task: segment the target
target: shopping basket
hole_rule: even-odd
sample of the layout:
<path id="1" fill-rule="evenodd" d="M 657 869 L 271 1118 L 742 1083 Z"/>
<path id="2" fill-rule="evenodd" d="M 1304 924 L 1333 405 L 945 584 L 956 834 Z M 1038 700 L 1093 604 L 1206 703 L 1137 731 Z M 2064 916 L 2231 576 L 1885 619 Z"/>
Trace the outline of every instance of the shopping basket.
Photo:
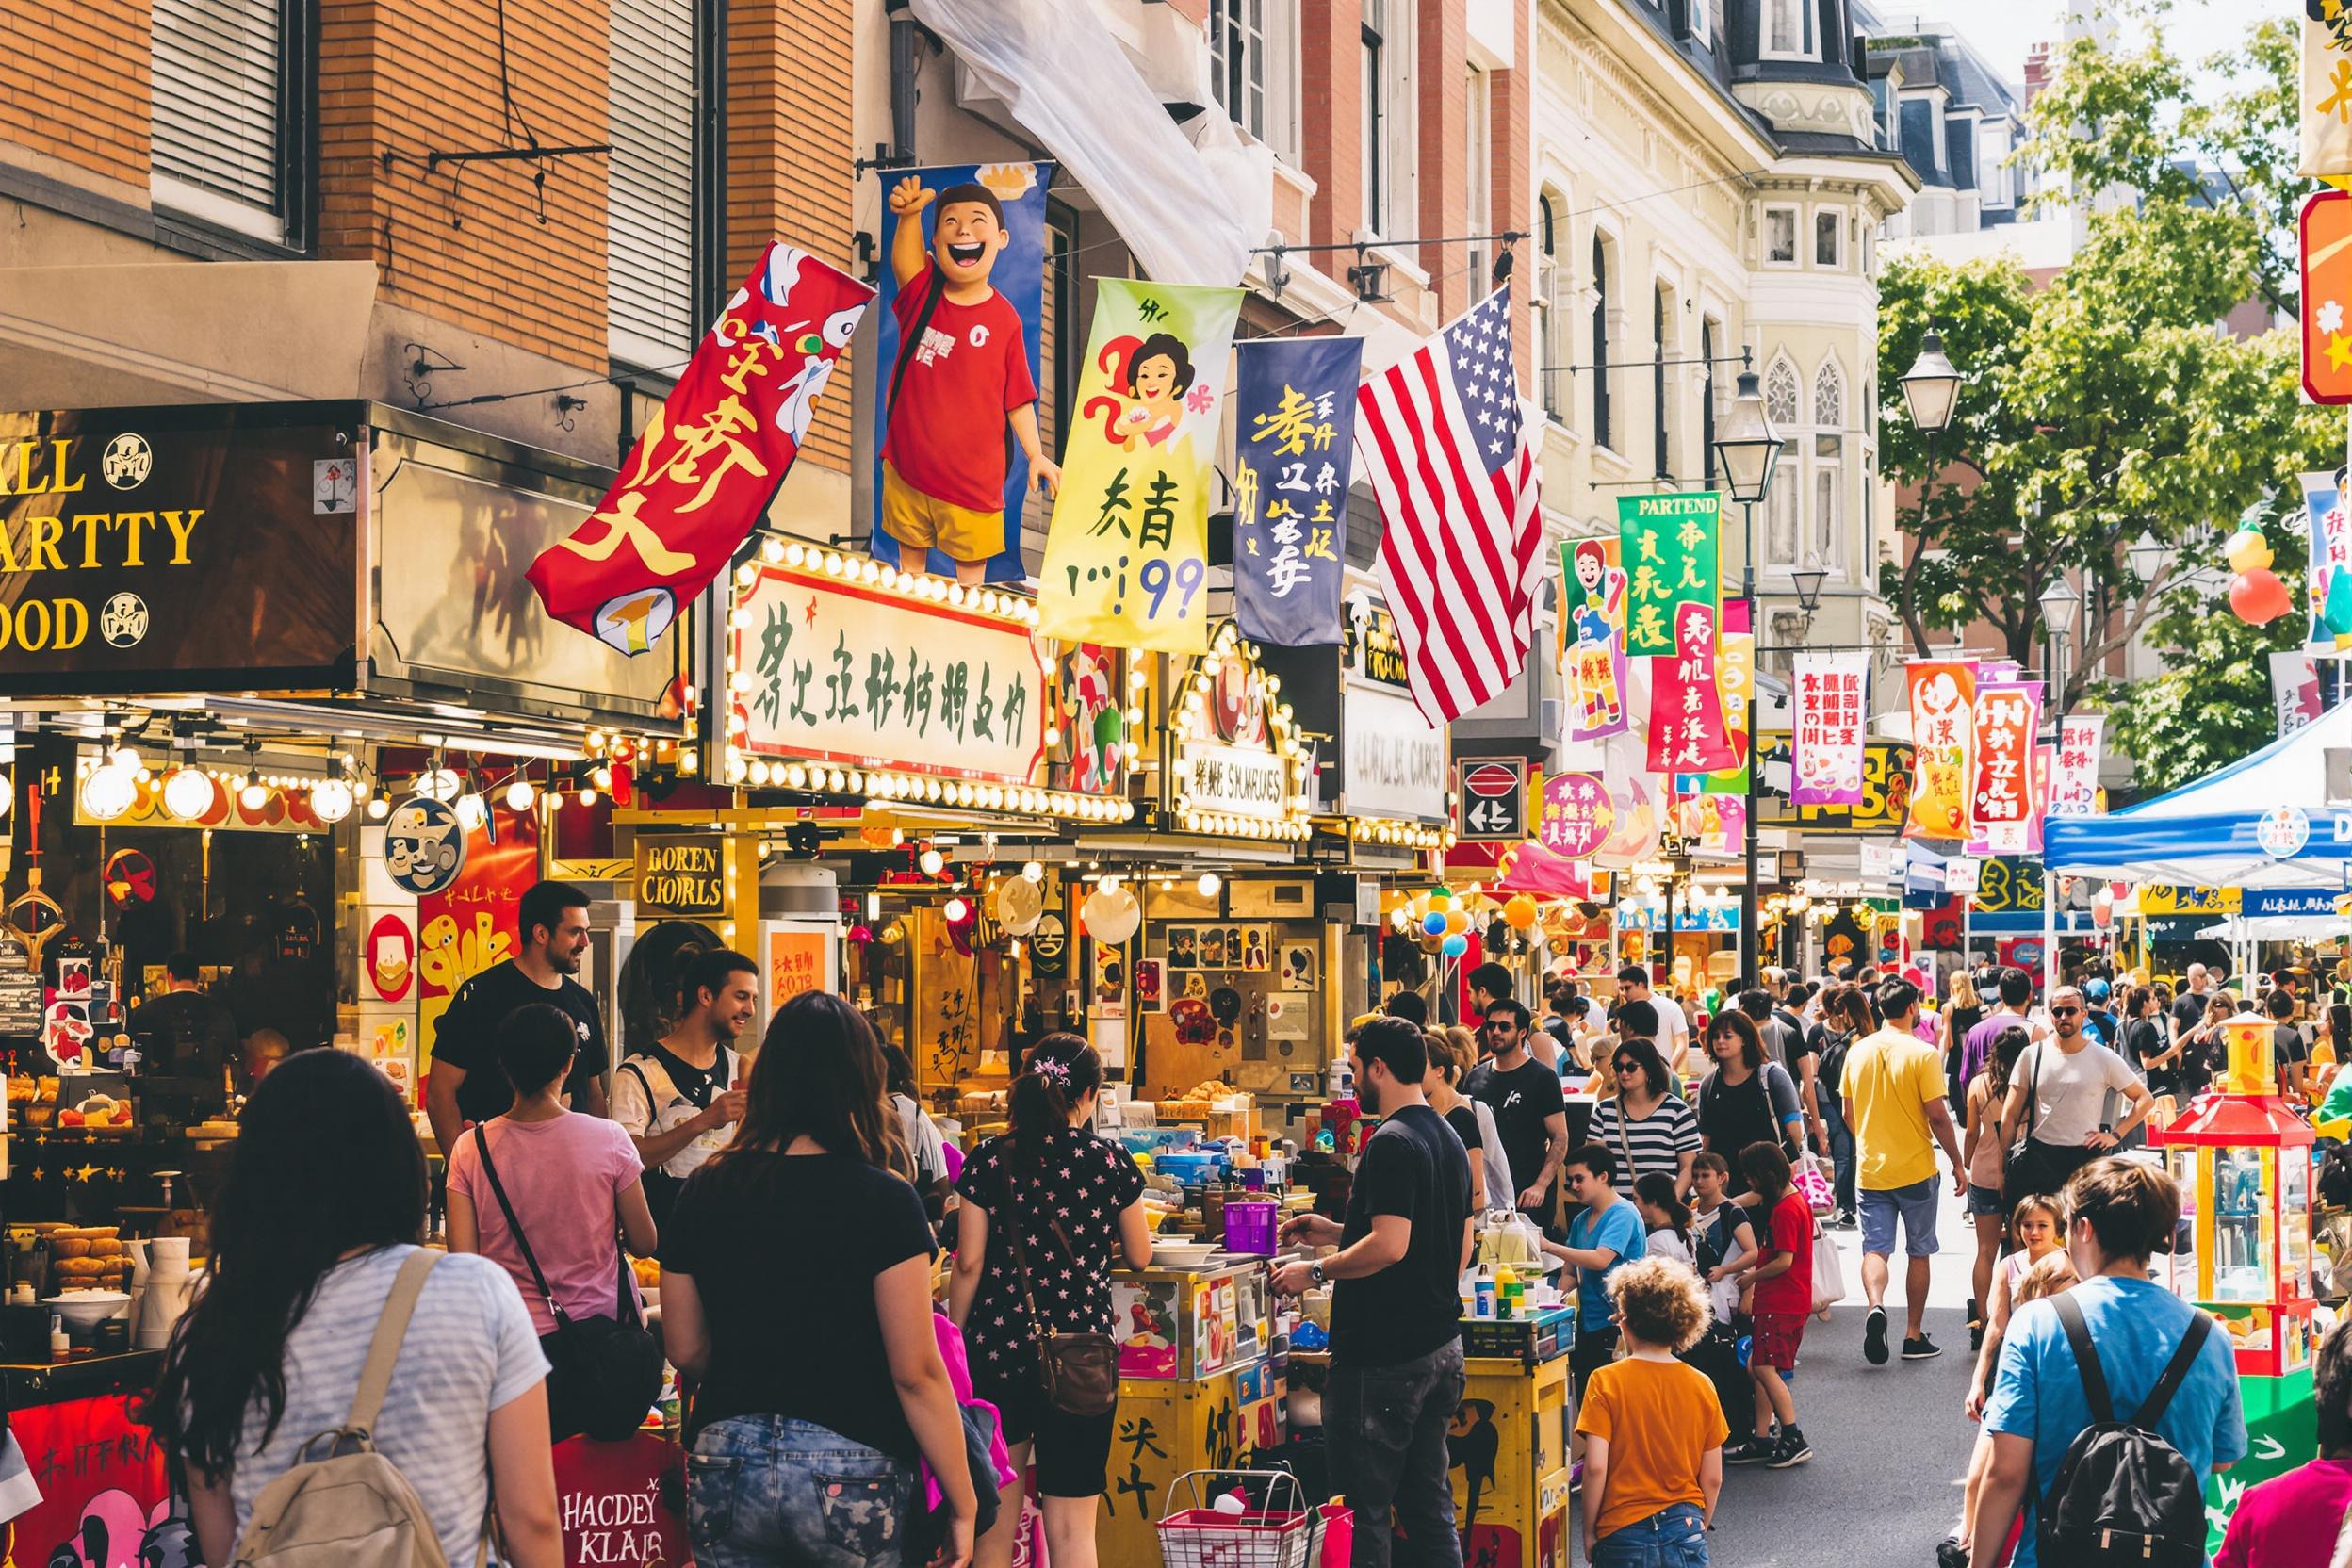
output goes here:
<path id="1" fill-rule="evenodd" d="M 1283 1471 L 1189 1471 L 1170 1484 L 1168 1494 L 1172 1503 L 1181 1487 L 1192 1505 L 1170 1512 L 1157 1526 L 1164 1568 L 1308 1568 L 1319 1522 L 1317 1511 L 1308 1509 L 1297 1478 Z M 1264 1506 L 1236 1512 L 1203 1505 L 1203 1480 L 1220 1492 L 1236 1490 Z"/>

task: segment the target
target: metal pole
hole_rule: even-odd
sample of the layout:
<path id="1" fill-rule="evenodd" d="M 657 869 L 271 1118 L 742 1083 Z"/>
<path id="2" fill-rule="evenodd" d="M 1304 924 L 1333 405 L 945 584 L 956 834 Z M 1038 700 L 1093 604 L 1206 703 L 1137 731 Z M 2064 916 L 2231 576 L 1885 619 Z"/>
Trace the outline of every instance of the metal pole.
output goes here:
<path id="1" fill-rule="evenodd" d="M 1761 662 L 1752 653 L 1747 706 L 1747 775 L 1745 786 L 1744 872 L 1740 908 L 1740 950 L 1743 983 L 1753 986 L 1760 983 L 1758 961 L 1759 755 L 1758 680 Z M 1743 501 L 1743 535 L 1742 593 L 1751 623 L 1751 648 L 1761 648 L 1763 629 L 1756 592 L 1753 502 Z"/>
<path id="2" fill-rule="evenodd" d="M 2059 973 L 2056 936 L 2056 910 L 2057 880 L 2050 870 L 2045 857 L 2043 872 L 2044 932 L 2043 991 L 2045 1005 L 2050 992 L 2057 986 Z M 2054 629 L 2049 633 L 2050 694 L 2053 741 L 2059 733 L 2057 705 L 2062 699 L 2066 680 L 2065 659 L 2066 631 Z"/>

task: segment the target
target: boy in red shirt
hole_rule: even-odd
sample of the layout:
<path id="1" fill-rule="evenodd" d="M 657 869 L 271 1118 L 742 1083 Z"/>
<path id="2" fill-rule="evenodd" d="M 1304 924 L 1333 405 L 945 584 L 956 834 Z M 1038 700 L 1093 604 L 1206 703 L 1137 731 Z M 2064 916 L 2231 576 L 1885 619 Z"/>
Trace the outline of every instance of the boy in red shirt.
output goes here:
<path id="1" fill-rule="evenodd" d="M 890 254 L 898 288 L 892 307 L 902 332 L 882 449 L 882 528 L 909 553 L 908 567 L 921 570 L 923 552 L 936 548 L 955 561 L 960 582 L 983 582 L 987 562 L 1008 547 L 1003 504 L 1007 467 L 1004 432 L 1010 427 L 1040 491 L 1057 493 L 1059 467 L 1042 452 L 1036 412 L 1037 393 L 1028 363 L 1021 315 L 988 282 L 993 264 L 1008 241 L 1001 201 L 987 186 L 966 182 L 939 191 L 931 250 L 926 253 L 921 214 L 936 196 L 910 174 L 891 190 L 889 206 L 898 220 Z"/>
<path id="2" fill-rule="evenodd" d="M 2314 1401 L 2317 1414 L 2318 1456 L 2305 1465 L 2247 1489 L 2233 1514 L 2213 1568 L 2328 1568 L 2340 1527 L 2352 1504 L 2352 1320 L 2340 1320 L 2326 1335 L 2314 1359 Z"/>
<path id="3" fill-rule="evenodd" d="M 1743 1288 L 1751 1288 L 1752 1339 L 1748 1368 L 1756 1392 L 1755 1425 L 1751 1440 L 1725 1453 L 1726 1463 L 1760 1463 L 1783 1469 L 1810 1460 L 1811 1451 L 1797 1425 L 1793 1397 L 1782 1374 L 1795 1365 L 1805 1320 L 1812 1311 L 1812 1215 L 1805 1200 L 1792 1191 L 1790 1168 L 1784 1151 L 1774 1143 L 1758 1141 L 1740 1152 L 1740 1164 L 1754 1193 L 1759 1259 L 1737 1278 Z M 1776 1442 L 1771 1435 L 1771 1421 L 1777 1415 L 1781 1429 Z"/>

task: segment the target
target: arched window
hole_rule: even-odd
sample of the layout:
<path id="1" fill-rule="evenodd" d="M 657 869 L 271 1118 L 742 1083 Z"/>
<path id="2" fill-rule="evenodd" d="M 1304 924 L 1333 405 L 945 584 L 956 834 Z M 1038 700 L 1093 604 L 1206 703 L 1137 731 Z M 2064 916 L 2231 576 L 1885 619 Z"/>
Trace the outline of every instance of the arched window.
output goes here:
<path id="1" fill-rule="evenodd" d="M 1662 283 L 1653 290 L 1653 332 L 1654 352 L 1652 384 L 1654 403 L 1654 471 L 1658 478 L 1672 478 L 1674 472 L 1670 377 L 1666 361 L 1671 357 L 1670 335 L 1673 306 L 1672 289 Z"/>
<path id="2" fill-rule="evenodd" d="M 1795 368 L 1787 359 L 1777 359 L 1765 377 L 1765 408 L 1768 421 L 1786 443 L 1765 499 L 1765 537 L 1762 565 L 1788 570 L 1797 565 L 1801 547 L 1804 435 L 1798 428 L 1802 410 L 1800 382 Z"/>
<path id="3" fill-rule="evenodd" d="M 1765 384 L 1765 403 L 1768 421 L 1784 431 L 1798 424 L 1800 408 L 1798 378 L 1792 366 L 1784 359 L 1775 362 L 1768 373 Z"/>
<path id="4" fill-rule="evenodd" d="M 1603 447 L 1614 448 L 1612 416 L 1612 347 L 1609 336 L 1610 247 L 1605 237 L 1596 231 L 1592 243 L 1592 350 L 1593 399 L 1593 439 Z"/>
<path id="5" fill-rule="evenodd" d="M 1816 373 L 1812 396 L 1813 433 L 1810 440 L 1808 478 L 1810 496 L 1804 565 L 1842 575 L 1844 552 L 1843 504 L 1846 493 L 1844 457 L 1846 397 L 1842 373 L 1835 358 L 1825 358 Z"/>
<path id="6" fill-rule="evenodd" d="M 1569 410 L 1567 392 L 1574 381 L 1566 367 L 1570 361 L 1566 313 L 1562 305 L 1555 196 L 1548 190 L 1539 196 L 1536 234 L 1538 244 L 1537 278 L 1532 302 L 1540 373 L 1540 393 L 1546 415 L 1555 419 L 1565 418 Z"/>
<path id="7" fill-rule="evenodd" d="M 1816 374 L 1813 398 L 1813 424 L 1834 431 L 1840 429 L 1844 421 L 1844 392 L 1842 375 L 1835 359 L 1825 359 Z"/>

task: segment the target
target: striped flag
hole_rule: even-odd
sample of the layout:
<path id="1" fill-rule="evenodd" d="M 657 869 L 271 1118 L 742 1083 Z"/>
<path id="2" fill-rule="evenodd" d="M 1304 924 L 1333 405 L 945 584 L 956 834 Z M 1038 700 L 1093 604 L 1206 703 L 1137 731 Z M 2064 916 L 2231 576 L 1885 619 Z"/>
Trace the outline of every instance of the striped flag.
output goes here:
<path id="1" fill-rule="evenodd" d="M 1379 565 L 1384 593 L 1401 637 L 1416 706 L 1435 727 L 1501 694 L 1521 673 L 1530 647 L 1541 536 L 1536 457 L 1520 415 L 1507 286 L 1360 388 L 1358 445 L 1385 521 Z"/>

